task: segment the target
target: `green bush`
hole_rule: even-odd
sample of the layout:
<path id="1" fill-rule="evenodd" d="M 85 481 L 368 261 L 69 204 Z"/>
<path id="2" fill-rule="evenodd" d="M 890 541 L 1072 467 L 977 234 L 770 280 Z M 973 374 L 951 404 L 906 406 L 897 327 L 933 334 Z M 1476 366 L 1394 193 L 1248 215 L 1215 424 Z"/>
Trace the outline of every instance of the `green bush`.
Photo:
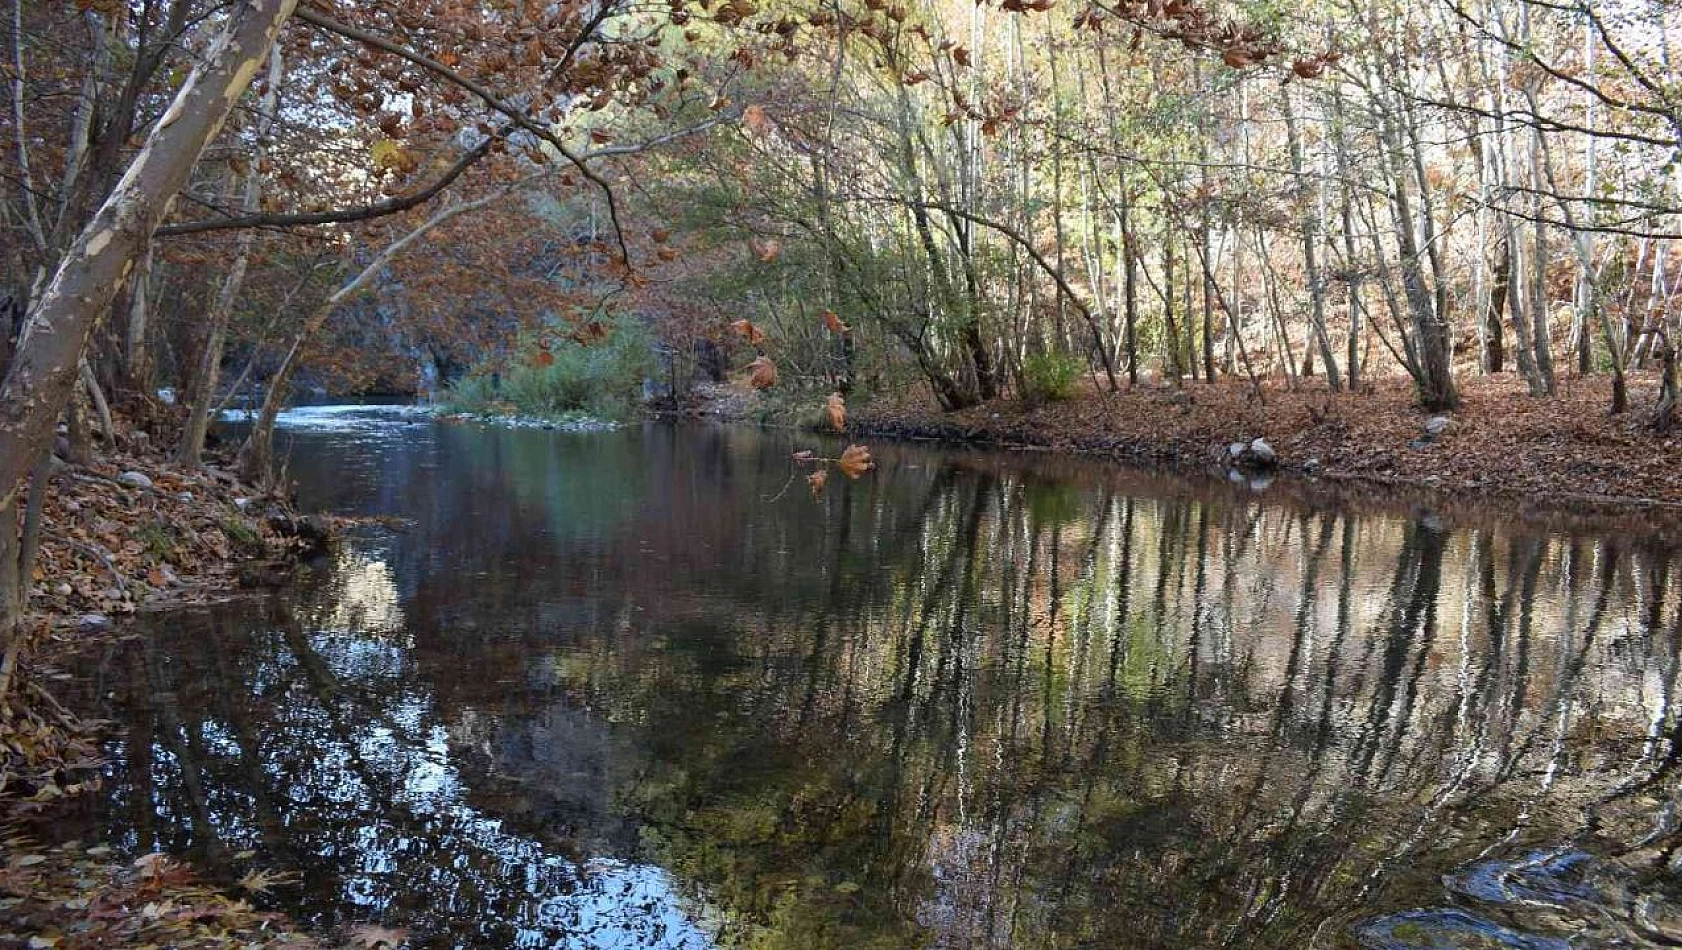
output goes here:
<path id="1" fill-rule="evenodd" d="M 445 402 L 454 410 L 474 413 L 515 411 L 521 414 L 550 417 L 594 416 L 605 419 L 627 416 L 640 398 L 643 381 L 653 369 L 651 338 L 641 322 L 630 316 L 611 321 L 606 338 L 585 346 L 566 338 L 551 345 L 552 364 L 543 367 L 524 362 L 501 375 L 500 382 L 483 367 L 451 386 Z M 541 351 L 537 339 L 522 339 L 514 350 L 524 360 Z"/>
<path id="2" fill-rule="evenodd" d="M 1024 360 L 1022 368 L 1022 379 L 1025 397 L 1031 401 L 1063 401 L 1071 398 L 1075 395 L 1079 379 L 1085 372 L 1085 366 L 1081 361 L 1062 353 L 1032 354 Z"/>

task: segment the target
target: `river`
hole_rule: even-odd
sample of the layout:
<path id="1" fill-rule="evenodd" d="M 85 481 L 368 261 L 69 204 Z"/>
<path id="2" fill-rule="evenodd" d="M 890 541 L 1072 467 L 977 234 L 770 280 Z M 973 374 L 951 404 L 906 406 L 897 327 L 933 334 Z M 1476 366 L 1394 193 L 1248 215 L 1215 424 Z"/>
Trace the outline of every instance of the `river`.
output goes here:
<path id="1" fill-rule="evenodd" d="M 255 867 L 289 875 L 260 900 L 324 931 L 366 921 L 409 930 L 413 946 L 617 948 L 1184 948 L 1661 946 L 1682 932 L 1677 874 L 1679 560 L 1670 546 L 1626 532 L 1559 531 L 1515 517 L 1449 518 L 1430 511 L 1322 503 L 1309 494 L 1055 458 L 879 444 L 877 471 L 812 496 L 789 458 L 798 448 L 834 449 L 811 436 L 738 427 L 649 424 L 590 434 L 448 424 L 391 407 L 329 407 L 291 411 L 281 419 L 303 508 L 384 518 L 356 529 L 294 589 L 150 618 L 144 634 L 87 656 L 73 702 L 116 725 L 106 791 L 66 817 L 61 831 L 143 852 L 185 852 L 229 882 Z"/>

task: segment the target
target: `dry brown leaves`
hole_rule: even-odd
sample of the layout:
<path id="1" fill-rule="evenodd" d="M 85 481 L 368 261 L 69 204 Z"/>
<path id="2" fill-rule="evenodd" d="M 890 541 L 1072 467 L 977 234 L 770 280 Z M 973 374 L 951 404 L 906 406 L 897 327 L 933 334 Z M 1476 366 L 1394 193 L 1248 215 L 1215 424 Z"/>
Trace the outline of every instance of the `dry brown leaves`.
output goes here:
<path id="1" fill-rule="evenodd" d="M 839 433 L 845 431 L 846 425 L 847 407 L 843 396 L 839 393 L 832 393 L 827 400 L 825 413 L 830 427 Z"/>
<path id="2" fill-rule="evenodd" d="M 1630 377 L 1631 412 L 1617 417 L 1608 416 L 1609 383 L 1604 377 L 1562 378 L 1556 397 L 1531 397 L 1514 373 L 1492 377 L 1464 376 L 1459 381 L 1463 403 L 1446 434 L 1433 442 L 1421 439 L 1428 414 L 1419 410 L 1407 379 L 1386 378 L 1358 393 L 1328 394 L 1321 379 L 1299 382 L 1295 390 L 1267 381 L 1259 401 L 1245 382 L 1229 378 L 1214 385 L 1188 382 L 1178 389 L 1146 384 L 1114 394 L 1090 388 L 1083 397 L 1030 409 L 1006 400 L 946 415 L 923 401 L 854 414 L 854 431 L 961 436 L 967 439 L 1089 452 L 1138 461 L 1207 464 L 1231 442 L 1266 437 L 1287 469 L 1300 469 L 1313 459 L 1320 475 L 1434 487 L 1455 492 L 1568 502 L 1585 497 L 1682 504 L 1682 468 L 1673 464 L 1682 437 L 1658 437 L 1646 425 L 1658 384 L 1653 373 Z"/>
<path id="3" fill-rule="evenodd" d="M 748 365 L 748 383 L 754 389 L 763 391 L 772 388 L 777 383 L 778 373 L 775 364 L 765 356 L 759 356 Z"/>
<path id="4" fill-rule="evenodd" d="M 52 848 L 40 848 L 24 838 L 5 841 L 6 863 L 0 870 L 0 945 L 65 950 L 100 947 L 242 948 L 319 948 L 323 944 L 298 932 L 283 915 L 255 910 L 251 905 L 198 881 L 188 868 L 162 855 L 152 854 L 133 861 L 118 861 L 109 847 L 68 843 Z"/>
<path id="5" fill-rule="evenodd" d="M 228 473 L 214 469 L 194 473 L 171 468 L 159 460 L 128 455 L 61 472 L 54 480 L 44 506 L 42 545 L 35 569 L 31 609 L 65 620 L 84 614 L 127 615 L 146 603 L 206 589 L 231 586 L 235 560 L 278 550 L 283 545 L 254 514 L 267 508 L 268 502 L 252 497 L 246 512 L 233 503 L 234 498 L 254 496 Z M 118 480 L 126 472 L 138 472 L 151 481 L 151 488 L 133 487 Z"/>

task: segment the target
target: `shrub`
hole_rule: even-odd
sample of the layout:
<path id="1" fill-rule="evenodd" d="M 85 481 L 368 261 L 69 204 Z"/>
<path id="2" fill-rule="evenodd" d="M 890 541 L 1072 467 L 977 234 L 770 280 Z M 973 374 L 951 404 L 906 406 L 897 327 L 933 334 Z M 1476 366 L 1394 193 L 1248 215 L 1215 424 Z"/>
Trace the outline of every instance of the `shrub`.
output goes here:
<path id="1" fill-rule="evenodd" d="M 1022 378 L 1025 398 L 1033 402 L 1067 400 L 1075 395 L 1078 382 L 1086 369 L 1082 362 L 1066 354 L 1058 353 L 1032 354 L 1023 361 Z"/>
<path id="2" fill-rule="evenodd" d="M 652 369 L 652 350 L 649 334 L 641 322 L 630 316 L 613 320 L 606 338 L 586 346 L 570 340 L 551 344 L 549 351 L 554 360 L 548 365 L 521 364 L 501 375 L 500 385 L 488 370 L 480 369 L 452 385 L 445 401 L 453 409 L 470 412 L 512 411 L 539 416 L 566 416 L 589 415 L 608 418 L 625 416 L 639 400 L 644 379 Z M 515 350 L 527 358 L 541 350 L 535 340 L 522 339 Z"/>

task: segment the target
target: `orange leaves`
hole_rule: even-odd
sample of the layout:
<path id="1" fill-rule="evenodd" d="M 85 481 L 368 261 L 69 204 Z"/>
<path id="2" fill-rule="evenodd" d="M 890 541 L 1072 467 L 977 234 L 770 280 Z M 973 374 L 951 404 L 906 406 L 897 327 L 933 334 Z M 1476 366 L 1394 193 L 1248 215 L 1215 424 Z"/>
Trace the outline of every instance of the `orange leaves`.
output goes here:
<path id="1" fill-rule="evenodd" d="M 851 328 L 847 325 L 831 310 L 826 310 L 820 315 L 824 325 L 829 332 L 839 335 L 849 333 Z"/>
<path id="2" fill-rule="evenodd" d="M 778 377 L 777 369 L 774 363 L 763 355 L 758 357 L 748 365 L 749 376 L 748 381 L 752 388 L 762 391 L 769 389 L 776 384 Z"/>
<path id="3" fill-rule="evenodd" d="M 656 228 L 651 233 L 651 239 L 657 244 L 665 244 L 670 240 L 671 232 L 665 228 Z"/>
<path id="4" fill-rule="evenodd" d="M 764 239 L 752 239 L 748 242 L 750 248 L 758 260 L 763 263 L 774 263 L 780 256 L 782 249 L 781 242 L 774 238 L 766 238 Z"/>
<path id="5" fill-rule="evenodd" d="M 850 479 L 857 479 L 876 465 L 868 449 L 861 445 L 854 444 L 848 446 L 836 463 L 837 468 Z"/>
<path id="6" fill-rule="evenodd" d="M 818 497 L 827 485 L 829 466 L 833 465 L 845 477 L 856 480 L 876 466 L 869 451 L 865 446 L 853 444 L 847 447 L 838 458 L 821 457 L 811 450 L 804 450 L 794 453 L 792 459 L 799 465 L 811 465 L 816 467 L 805 477 L 814 497 Z M 840 399 L 838 393 L 832 400 Z"/>
<path id="7" fill-rule="evenodd" d="M 757 135 L 764 135 L 770 131 L 771 123 L 763 108 L 756 104 L 745 107 L 742 117 L 743 125 L 751 132 Z"/>
<path id="8" fill-rule="evenodd" d="M 552 352 L 545 346 L 534 356 L 532 361 L 533 365 L 539 368 L 547 368 L 554 365 L 556 359 Z"/>
<path id="9" fill-rule="evenodd" d="M 831 428 L 838 432 L 845 432 L 847 411 L 844 397 L 839 393 L 833 393 L 827 398 L 826 409 L 826 415 Z"/>
<path id="10" fill-rule="evenodd" d="M 766 339 L 766 335 L 763 330 L 746 318 L 734 321 L 729 324 L 730 329 L 742 336 L 751 346 L 761 346 Z"/>

